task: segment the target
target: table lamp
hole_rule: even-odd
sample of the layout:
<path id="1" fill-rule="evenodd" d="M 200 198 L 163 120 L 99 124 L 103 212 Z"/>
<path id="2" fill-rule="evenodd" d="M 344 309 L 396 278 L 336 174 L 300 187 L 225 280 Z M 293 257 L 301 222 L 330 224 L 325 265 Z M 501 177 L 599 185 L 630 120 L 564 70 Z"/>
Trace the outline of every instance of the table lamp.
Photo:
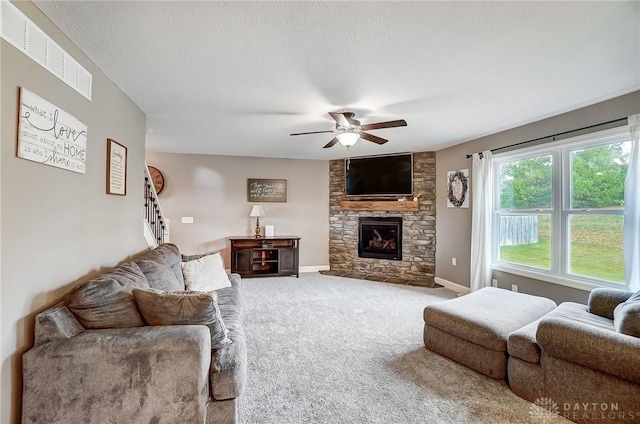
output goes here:
<path id="1" fill-rule="evenodd" d="M 260 229 L 259 219 L 260 217 L 264 217 L 265 215 L 264 209 L 259 205 L 254 205 L 250 213 L 250 217 L 256 217 L 255 238 L 261 238 Z"/>

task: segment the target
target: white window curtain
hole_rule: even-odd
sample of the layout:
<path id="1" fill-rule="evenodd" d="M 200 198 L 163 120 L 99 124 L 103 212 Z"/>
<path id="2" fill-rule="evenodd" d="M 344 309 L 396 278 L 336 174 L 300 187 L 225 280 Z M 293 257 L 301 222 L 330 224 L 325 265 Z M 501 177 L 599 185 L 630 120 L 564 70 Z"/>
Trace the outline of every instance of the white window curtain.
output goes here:
<path id="1" fill-rule="evenodd" d="M 470 263 L 471 291 L 475 291 L 483 287 L 491 285 L 491 245 L 492 233 L 491 228 L 492 218 L 493 184 L 492 155 L 490 151 L 485 151 L 480 154 L 474 153 L 472 159 L 472 216 L 471 252 Z"/>
<path id="2" fill-rule="evenodd" d="M 631 149 L 625 183 L 625 191 L 624 196 L 625 200 L 624 223 L 623 253 L 625 276 L 625 281 L 627 289 L 634 292 L 640 290 L 640 114 L 628 117 L 628 123 L 631 139 Z"/>

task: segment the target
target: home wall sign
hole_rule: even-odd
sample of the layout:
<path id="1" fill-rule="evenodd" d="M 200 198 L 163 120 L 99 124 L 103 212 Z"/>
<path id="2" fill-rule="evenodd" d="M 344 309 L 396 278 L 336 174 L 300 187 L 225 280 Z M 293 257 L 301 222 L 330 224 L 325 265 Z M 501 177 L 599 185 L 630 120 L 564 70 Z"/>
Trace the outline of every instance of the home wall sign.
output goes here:
<path id="1" fill-rule="evenodd" d="M 452 171 L 447 172 L 447 208 L 469 208 L 469 169 L 462 169 L 464 170 Z"/>
<path id="2" fill-rule="evenodd" d="M 287 180 L 283 179 L 253 179 L 249 178 L 247 186 L 248 202 L 287 202 Z"/>
<path id="3" fill-rule="evenodd" d="M 24 87 L 20 88 L 20 102 L 17 156 L 21 158 L 79 173 L 85 173 L 86 163 L 87 126 L 73 116 L 30 91 Z"/>

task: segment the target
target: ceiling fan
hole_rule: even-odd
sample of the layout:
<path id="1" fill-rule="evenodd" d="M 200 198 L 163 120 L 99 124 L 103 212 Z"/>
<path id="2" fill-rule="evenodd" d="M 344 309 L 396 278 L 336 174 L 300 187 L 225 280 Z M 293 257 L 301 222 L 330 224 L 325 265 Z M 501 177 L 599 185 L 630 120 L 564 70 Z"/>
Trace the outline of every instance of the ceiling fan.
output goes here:
<path id="1" fill-rule="evenodd" d="M 368 124 L 362 125 L 359 120 L 354 119 L 355 113 L 347 111 L 348 112 L 329 112 L 329 114 L 336 122 L 336 128 L 332 130 L 296 133 L 289 134 L 292 136 L 325 133 L 339 133 L 329 142 L 322 148 L 330 148 L 339 142 L 343 145 L 348 148 L 352 146 L 361 138 L 381 145 L 387 142 L 387 140 L 365 132 L 365 131 L 396 127 L 407 126 L 406 120 L 398 120 Z"/>

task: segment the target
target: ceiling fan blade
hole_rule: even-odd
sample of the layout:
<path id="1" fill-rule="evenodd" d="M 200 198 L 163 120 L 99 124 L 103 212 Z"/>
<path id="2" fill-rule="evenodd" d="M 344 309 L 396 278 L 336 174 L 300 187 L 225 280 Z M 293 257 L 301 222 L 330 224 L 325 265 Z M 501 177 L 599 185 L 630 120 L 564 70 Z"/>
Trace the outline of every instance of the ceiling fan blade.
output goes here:
<path id="1" fill-rule="evenodd" d="M 387 128 L 396 127 L 407 126 L 407 124 L 405 120 L 393 120 L 395 121 L 390 121 L 377 123 L 367 124 L 361 126 L 362 130 L 367 131 L 367 130 L 371 130 Z"/>
<path id="2" fill-rule="evenodd" d="M 365 132 L 360 133 L 360 138 L 376 143 L 380 145 L 381 145 L 387 142 L 388 140 L 376 136 Z"/>
<path id="3" fill-rule="evenodd" d="M 290 136 L 305 135 L 311 134 L 328 133 L 332 133 L 335 131 L 333 130 L 326 130 L 324 131 L 305 132 L 297 133 L 291 133 Z"/>
<path id="4" fill-rule="evenodd" d="M 353 112 L 329 112 L 330 116 L 336 121 L 338 125 L 343 126 L 360 126 L 360 121 L 353 119 L 355 115 Z"/>
<path id="5" fill-rule="evenodd" d="M 339 140 L 338 141 L 337 137 L 334 137 L 331 141 L 324 146 L 322 147 L 325 148 L 329 148 L 334 146 Z"/>

